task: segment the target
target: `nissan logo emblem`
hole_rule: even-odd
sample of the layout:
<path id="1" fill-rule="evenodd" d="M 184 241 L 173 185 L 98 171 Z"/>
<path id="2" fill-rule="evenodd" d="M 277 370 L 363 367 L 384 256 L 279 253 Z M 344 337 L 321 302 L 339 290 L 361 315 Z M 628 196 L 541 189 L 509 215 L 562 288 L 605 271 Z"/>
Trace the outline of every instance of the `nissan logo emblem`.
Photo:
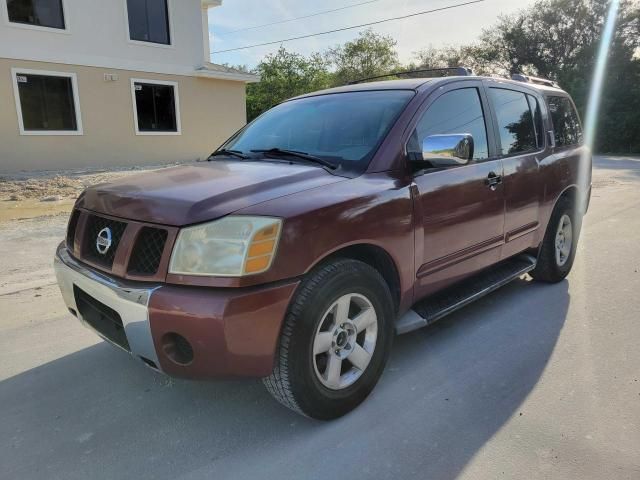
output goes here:
<path id="1" fill-rule="evenodd" d="M 96 241 L 96 248 L 99 253 L 103 255 L 107 253 L 110 248 L 112 244 L 112 233 L 110 227 L 105 227 L 98 233 Z"/>

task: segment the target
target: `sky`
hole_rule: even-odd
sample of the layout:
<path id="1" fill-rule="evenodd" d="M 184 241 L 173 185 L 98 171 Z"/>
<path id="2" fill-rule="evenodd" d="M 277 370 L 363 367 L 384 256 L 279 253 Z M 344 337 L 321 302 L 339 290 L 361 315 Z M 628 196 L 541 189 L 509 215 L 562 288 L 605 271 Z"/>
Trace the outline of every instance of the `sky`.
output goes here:
<path id="1" fill-rule="evenodd" d="M 223 0 L 222 6 L 209 10 L 209 29 L 212 50 L 223 50 L 253 44 L 274 41 L 389 18 L 461 3 L 465 0 L 379 0 L 363 5 L 309 18 L 267 27 L 232 33 L 236 30 L 284 20 L 359 3 L 367 0 Z M 535 0 L 486 0 L 480 3 L 381 24 L 372 27 L 375 32 L 392 36 L 397 42 L 397 49 L 402 63 L 413 59 L 414 52 L 429 46 L 437 47 L 465 44 L 475 41 L 484 29 L 490 27 L 501 14 L 509 14 L 533 4 Z M 363 28 L 284 43 L 287 50 L 307 55 L 354 39 Z M 253 67 L 266 55 L 277 50 L 280 45 L 276 44 L 232 52 L 212 54 L 212 62 Z"/>

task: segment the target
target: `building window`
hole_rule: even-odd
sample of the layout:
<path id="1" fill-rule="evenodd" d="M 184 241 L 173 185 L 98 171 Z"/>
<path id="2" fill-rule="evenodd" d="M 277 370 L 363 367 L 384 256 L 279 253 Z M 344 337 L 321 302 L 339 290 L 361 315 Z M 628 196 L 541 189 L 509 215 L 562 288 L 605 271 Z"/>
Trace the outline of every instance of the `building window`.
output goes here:
<path id="1" fill-rule="evenodd" d="M 65 21 L 62 0 L 7 0 L 7 5 L 8 17 L 10 22 L 42 27 L 60 29 L 65 30 Z"/>
<path id="2" fill-rule="evenodd" d="M 127 0 L 127 10 L 130 40 L 148 42 L 157 44 L 170 45 L 171 41 L 169 23 L 168 0 Z"/>
<path id="3" fill-rule="evenodd" d="M 16 100 L 16 106 L 21 134 L 30 135 L 82 135 L 82 129 L 77 91 L 77 82 L 75 74 L 71 73 L 46 72 L 17 69 L 12 70 Z"/>
<path id="4" fill-rule="evenodd" d="M 177 88 L 177 83 L 133 79 L 132 83 L 134 107 L 134 117 L 137 134 L 180 134 L 179 102 Z"/>

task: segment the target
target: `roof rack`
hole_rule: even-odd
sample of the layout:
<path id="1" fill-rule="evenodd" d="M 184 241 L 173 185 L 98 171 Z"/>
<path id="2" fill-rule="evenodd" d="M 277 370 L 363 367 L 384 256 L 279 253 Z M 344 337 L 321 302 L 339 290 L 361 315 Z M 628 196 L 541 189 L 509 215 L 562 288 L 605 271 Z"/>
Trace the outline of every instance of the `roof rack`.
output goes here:
<path id="1" fill-rule="evenodd" d="M 388 74 L 369 77 L 348 82 L 347 85 L 352 85 L 372 80 L 394 76 L 408 75 L 422 73 L 441 73 L 440 77 L 451 76 L 470 76 L 474 74 L 471 68 L 463 67 L 447 67 L 445 68 L 441 68 L 423 69 L 392 72 Z"/>
<path id="2" fill-rule="evenodd" d="M 543 78 L 524 75 L 525 74 L 513 74 L 511 77 L 512 80 L 529 83 L 533 83 L 535 84 L 549 86 L 558 88 L 559 87 L 557 83 L 551 80 Z"/>

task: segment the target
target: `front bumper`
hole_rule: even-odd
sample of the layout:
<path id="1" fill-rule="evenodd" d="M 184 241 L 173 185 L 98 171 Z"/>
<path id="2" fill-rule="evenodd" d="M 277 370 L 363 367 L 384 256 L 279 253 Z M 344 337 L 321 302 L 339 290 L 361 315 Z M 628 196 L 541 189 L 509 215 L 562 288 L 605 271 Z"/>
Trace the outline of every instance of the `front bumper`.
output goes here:
<path id="1" fill-rule="evenodd" d="M 243 376 L 262 377 L 270 374 L 282 322 L 290 300 L 299 282 L 293 281 L 272 285 L 247 288 L 209 288 L 122 281 L 86 266 L 71 256 L 62 243 L 57 250 L 54 262 L 55 272 L 62 295 L 68 308 L 86 326 L 92 329 L 107 341 L 127 351 L 153 368 L 172 376 L 201 379 L 228 376 Z M 190 355 L 176 355 L 176 351 L 185 349 L 185 339 Z"/>

